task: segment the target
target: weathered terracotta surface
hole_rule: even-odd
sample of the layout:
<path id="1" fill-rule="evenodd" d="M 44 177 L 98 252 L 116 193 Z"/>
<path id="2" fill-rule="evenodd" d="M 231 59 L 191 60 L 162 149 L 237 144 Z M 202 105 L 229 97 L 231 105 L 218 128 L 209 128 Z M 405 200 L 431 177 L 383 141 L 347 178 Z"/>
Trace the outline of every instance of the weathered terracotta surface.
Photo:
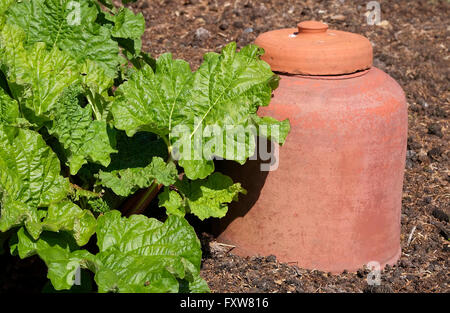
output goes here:
<path id="1" fill-rule="evenodd" d="M 334 30 L 329 30 L 327 25 L 316 21 L 307 21 L 298 24 L 298 28 L 293 28 L 270 31 L 261 35 L 255 40 L 255 44 L 265 49 L 266 53 L 261 58 L 271 65 L 273 71 L 294 74 L 319 75 L 335 75 L 349 73 L 370 68 L 372 64 L 372 47 L 368 39 L 360 35 L 342 31 Z"/>
<path id="2" fill-rule="evenodd" d="M 218 224 L 219 241 L 235 245 L 233 252 L 242 255 L 276 255 L 280 261 L 292 263 L 304 268 L 324 270 L 335 273 L 345 270 L 354 271 L 370 261 L 377 261 L 382 265 L 395 263 L 400 255 L 400 224 L 403 172 L 405 161 L 407 134 L 407 108 L 404 93 L 398 84 L 389 76 L 375 67 L 367 71 L 349 75 L 330 77 L 281 76 L 280 87 L 275 91 L 271 104 L 260 109 L 259 114 L 272 116 L 281 120 L 289 117 L 292 128 L 286 142 L 279 150 L 279 168 L 271 172 L 260 172 L 259 161 L 251 161 L 242 166 L 232 162 L 220 162 L 218 168 L 230 175 L 234 180 L 242 182 L 249 194 L 232 205 L 227 216 Z"/>

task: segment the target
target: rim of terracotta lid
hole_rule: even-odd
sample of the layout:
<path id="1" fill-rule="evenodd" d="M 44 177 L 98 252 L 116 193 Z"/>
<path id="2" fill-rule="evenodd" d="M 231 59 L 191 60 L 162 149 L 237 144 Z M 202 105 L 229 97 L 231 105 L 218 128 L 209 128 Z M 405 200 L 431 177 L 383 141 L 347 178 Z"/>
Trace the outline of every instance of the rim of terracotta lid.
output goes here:
<path id="1" fill-rule="evenodd" d="M 340 75 L 349 74 L 368 69 L 372 66 L 373 50 L 371 43 L 366 37 L 353 33 L 330 29 L 328 29 L 328 25 L 317 21 L 305 21 L 298 24 L 296 28 L 281 29 L 267 32 L 260 35 L 255 39 L 255 44 L 264 48 L 265 54 L 260 58 L 270 64 L 273 71 L 292 74 L 311 75 Z"/>

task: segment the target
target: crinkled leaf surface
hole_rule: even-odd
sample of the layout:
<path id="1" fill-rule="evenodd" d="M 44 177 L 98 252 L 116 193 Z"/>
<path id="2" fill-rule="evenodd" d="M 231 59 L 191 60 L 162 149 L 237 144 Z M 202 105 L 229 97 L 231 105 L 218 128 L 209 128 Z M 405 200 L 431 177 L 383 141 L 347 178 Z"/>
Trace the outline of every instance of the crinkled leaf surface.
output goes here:
<path id="1" fill-rule="evenodd" d="M 39 250 L 46 249 L 50 247 L 58 246 L 68 251 L 76 249 L 77 245 L 72 237 L 68 233 L 42 232 L 40 239 L 34 239 L 27 231 L 24 227 L 18 229 L 17 234 L 14 234 L 10 241 L 10 252 L 14 255 L 18 255 L 21 259 L 37 254 Z"/>
<path id="2" fill-rule="evenodd" d="M 164 54 L 158 59 L 156 72 L 155 74 L 150 66 L 145 66 L 139 71 L 134 72 L 129 80 L 120 86 L 115 93 L 116 99 L 113 104 L 112 111 L 117 128 L 125 130 L 129 136 L 133 136 L 137 131 L 149 131 L 164 136 L 169 134 L 173 126 L 171 121 L 183 122 L 183 117 L 180 113 L 180 108 L 186 103 L 187 89 L 191 84 L 192 76 L 190 68 L 187 62 L 180 60 L 172 60 L 171 54 Z"/>
<path id="3" fill-rule="evenodd" d="M 80 69 L 82 76 L 81 80 L 84 86 L 86 86 L 86 96 L 93 112 L 96 120 L 109 121 L 110 117 L 109 114 L 113 97 L 109 96 L 108 92 L 114 83 L 114 80 L 106 74 L 105 70 L 100 67 L 95 63 L 89 60 L 88 60 L 83 64 L 81 65 Z"/>
<path id="4" fill-rule="evenodd" d="M 0 0 L 0 14 L 4 14 L 9 7 L 14 1 L 15 0 Z"/>
<path id="5" fill-rule="evenodd" d="M 110 188 L 118 195 L 123 196 L 127 196 L 142 188 L 149 187 L 155 180 L 158 184 L 162 184 L 167 186 L 175 183 L 178 172 L 174 163 L 166 163 L 161 157 L 153 157 L 152 161 L 146 167 L 140 168 L 128 168 L 109 172 L 99 171 L 99 177 L 100 181 L 103 186 Z"/>
<path id="6" fill-rule="evenodd" d="M 198 284 L 201 258 L 201 246 L 195 232 L 185 219 L 175 216 L 169 216 L 165 223 L 139 215 L 134 215 L 129 218 L 121 217 L 119 211 L 111 211 L 99 217 L 97 235 L 100 252 L 97 257 L 101 265 L 96 273 L 95 279 L 99 287 L 100 292 L 114 291 L 119 292 L 177 292 L 179 287 L 179 279 Z"/>
<path id="7" fill-rule="evenodd" d="M 15 3 L 11 6 L 7 13 L 7 23 L 20 26 L 26 33 L 26 43 L 31 45 L 37 42 L 44 42 L 50 50 L 56 47 L 68 53 L 80 64 L 84 63 L 87 59 L 93 61 L 103 68 L 110 77 L 115 77 L 119 63 L 119 59 L 118 55 L 119 51 L 118 45 L 115 41 L 111 39 L 111 33 L 109 29 L 100 25 L 95 22 L 98 14 L 98 9 L 93 1 L 49 0 L 26 0 Z"/>
<path id="8" fill-rule="evenodd" d="M 47 128 L 50 134 L 55 136 L 63 146 L 70 169 L 71 174 L 75 175 L 81 167 L 81 166 L 89 161 L 100 164 L 107 167 L 111 161 L 110 154 L 118 151 L 113 148 L 115 143 L 112 137 L 112 131 L 108 132 L 108 126 L 105 121 L 93 120 L 91 107 L 89 106 L 82 108 L 79 102 L 79 97 L 81 94 L 81 89 L 76 86 L 72 86 L 64 91 L 58 100 L 55 107 L 49 114 L 52 121 Z"/>
<path id="9" fill-rule="evenodd" d="M 57 157 L 38 133 L 30 130 L 0 125 L 0 191 L 3 195 L 1 202 L 0 230 L 5 231 L 13 227 L 25 224 L 32 237 L 37 238 L 41 230 L 39 223 L 40 215 L 37 208 L 46 207 L 65 198 L 69 191 L 69 183 L 67 179 L 60 176 L 60 165 Z"/>
<path id="10" fill-rule="evenodd" d="M 233 183 L 231 178 L 216 171 L 206 179 L 191 181 L 185 178 L 174 185 L 180 194 L 175 191 L 165 188 L 164 192 L 159 197 L 159 205 L 166 207 L 168 214 L 183 215 L 186 211 L 196 215 L 199 219 L 203 220 L 210 217 L 215 217 L 219 218 L 226 215 L 228 208 L 228 204 L 233 201 L 237 201 L 239 193 L 246 194 L 246 190 L 241 187 L 240 183 Z"/>
<path id="11" fill-rule="evenodd" d="M 115 23 L 111 31 L 112 36 L 115 37 L 118 42 L 126 51 L 126 52 L 131 54 L 131 56 L 135 56 L 139 55 L 141 48 L 142 44 L 141 37 L 145 30 L 145 20 L 141 12 L 136 15 L 131 11 L 127 8 L 121 8 L 116 15 L 106 17 L 111 21 Z"/>
<path id="12" fill-rule="evenodd" d="M 28 49 L 24 48 L 21 41 L 16 38 L 21 36 L 22 29 L 7 24 L 3 29 L 0 37 L 0 60 L 6 76 L 13 96 L 19 103 L 26 118 L 31 121 L 40 123 L 48 119 L 47 115 L 49 111 L 54 108 L 62 91 L 67 87 L 71 85 L 78 80 L 81 76 L 77 70 L 76 63 L 66 54 L 57 49 L 47 50 L 44 43 L 37 43 Z"/>
<path id="13" fill-rule="evenodd" d="M 73 201 L 79 201 L 84 209 L 87 209 L 97 213 L 104 213 L 113 209 L 114 209 L 113 204 L 115 203 L 115 199 L 112 197 L 110 192 L 106 192 L 102 194 L 95 192 L 78 188 L 73 188 L 70 196 Z"/>
<path id="14" fill-rule="evenodd" d="M 19 107 L 17 101 L 13 100 L 0 86 L 0 123 L 11 124 L 15 123 L 16 120 L 19 116 Z"/>
<path id="15" fill-rule="evenodd" d="M 49 205 L 47 216 L 43 221 L 43 228 L 54 232 L 63 231 L 67 231 L 72 235 L 79 246 L 85 245 L 96 230 L 96 220 L 92 213 L 88 210 L 83 210 L 75 204 L 69 201 L 64 201 Z"/>
<path id="16" fill-rule="evenodd" d="M 173 60 L 171 54 L 165 54 L 158 58 L 155 69 L 144 65 L 142 69 L 134 73 L 128 81 L 120 86 L 116 92 L 116 98 L 111 110 L 114 117 L 116 127 L 124 130 L 131 136 L 138 131 L 149 131 L 166 137 L 171 145 L 175 145 L 181 154 L 179 163 L 185 170 L 186 175 L 191 179 L 204 178 L 214 171 L 214 165 L 210 159 L 215 156 L 243 162 L 254 152 L 255 131 L 244 131 L 251 126 L 257 125 L 252 117 L 256 114 L 257 108 L 270 102 L 272 89 L 271 82 L 273 75 L 268 64 L 258 59 L 263 51 L 255 46 L 244 47 L 240 52 L 236 52 L 236 45 L 232 43 L 224 48 L 221 54 L 211 53 L 206 54 L 203 65 L 193 74 L 187 62 L 180 60 Z M 244 130 L 240 136 L 221 134 L 214 137 L 227 138 L 229 142 L 212 143 L 210 151 L 203 151 L 202 146 L 210 141 L 207 136 L 202 136 L 203 130 L 213 132 L 214 127 L 224 130 L 228 127 L 235 131 Z"/>
<path id="17" fill-rule="evenodd" d="M 111 101 L 108 91 L 113 84 L 113 78 L 108 76 L 104 69 L 91 60 L 87 60 L 82 64 L 77 64 L 71 56 L 55 47 L 47 52 L 47 46 L 41 42 L 29 47 L 24 47 L 25 33 L 21 28 L 15 25 L 7 24 L 0 33 L 0 63 L 7 77 L 13 97 L 19 102 L 26 117 L 31 121 L 39 124 L 50 119 L 49 111 L 55 108 L 59 98 L 65 89 L 75 84 L 83 84 L 86 89 L 86 96 L 97 120 L 106 120 L 108 114 Z"/>
<path id="18" fill-rule="evenodd" d="M 48 268 L 48 272 L 47 276 L 56 290 L 63 290 L 70 289 L 74 284 L 76 272 L 81 270 L 81 268 L 95 268 L 96 263 L 96 258 L 86 250 L 76 250 L 72 252 L 57 246 L 39 250 L 38 253 L 39 257 L 45 262 Z"/>
<path id="19" fill-rule="evenodd" d="M 141 12 L 136 15 L 128 8 L 120 8 L 119 12 L 113 16 L 114 25 L 111 31 L 114 37 L 125 38 L 130 38 L 135 39 L 140 38 L 143 34 L 145 30 L 145 20 Z"/>
<path id="20" fill-rule="evenodd" d="M 135 215 L 129 218 L 120 217 L 120 212 L 114 210 L 106 213 L 98 219 L 97 242 L 100 252 L 95 256 L 84 250 L 77 250 L 72 238 L 51 232 L 44 232 L 38 240 L 33 239 L 24 228 L 20 229 L 12 243 L 11 250 L 22 257 L 26 257 L 37 254 L 42 258 L 48 267 L 48 276 L 56 290 L 70 289 L 73 284 L 75 272 L 80 268 L 86 268 L 95 273 L 95 279 L 100 292 L 178 292 L 181 285 L 191 292 L 209 292 L 207 285 L 199 275 L 201 256 L 201 248 L 200 243 L 193 229 L 184 218 L 170 216 L 165 223 L 139 215 Z"/>
<path id="21" fill-rule="evenodd" d="M 117 148 L 119 152 L 116 154 L 112 154 L 111 164 L 105 169 L 100 170 L 98 176 L 101 184 L 113 190 L 115 194 L 122 196 L 127 196 L 142 188 L 150 186 L 155 179 L 160 183 L 165 185 L 169 185 L 174 183 L 178 173 L 174 164 L 163 162 L 168 157 L 167 148 L 163 140 L 159 139 L 154 135 L 146 132 L 137 133 L 133 137 L 129 137 L 123 132 L 117 132 Z"/>
<path id="22" fill-rule="evenodd" d="M 148 218 L 142 215 L 134 215 L 129 218 L 122 217 L 119 211 L 114 210 L 106 213 L 98 218 L 97 225 L 97 243 L 100 252 L 95 256 L 84 250 L 77 250 L 77 245 L 70 234 L 76 229 L 77 219 L 81 225 L 87 226 L 83 234 L 88 234 L 92 232 L 92 226 L 89 222 L 83 223 L 84 211 L 69 202 L 61 202 L 56 205 L 51 205 L 48 214 L 43 223 L 46 229 L 53 230 L 57 228 L 63 232 L 58 233 L 46 231 L 42 233 L 39 239 L 34 238 L 22 227 L 18 232 L 11 245 L 11 251 L 20 255 L 22 258 L 37 254 L 43 259 L 48 268 L 48 276 L 56 290 L 70 289 L 74 282 L 74 277 L 79 268 L 86 268 L 95 273 L 95 278 L 100 292 L 177 292 L 181 289 L 192 292 L 208 292 L 208 287 L 199 275 L 201 258 L 201 245 L 193 229 L 183 217 L 171 216 L 163 223 L 155 219 Z"/>
<path id="23" fill-rule="evenodd" d="M 184 217 L 186 212 L 183 199 L 179 193 L 175 191 L 168 188 L 164 188 L 163 192 L 160 193 L 158 197 L 159 199 L 159 206 L 161 207 L 165 207 L 168 215 L 172 215 L 171 214 L 180 216 Z"/>
<path id="24" fill-rule="evenodd" d="M 15 0 L 0 0 L 0 30 L 3 25 L 6 19 L 5 14 L 9 7 Z"/>

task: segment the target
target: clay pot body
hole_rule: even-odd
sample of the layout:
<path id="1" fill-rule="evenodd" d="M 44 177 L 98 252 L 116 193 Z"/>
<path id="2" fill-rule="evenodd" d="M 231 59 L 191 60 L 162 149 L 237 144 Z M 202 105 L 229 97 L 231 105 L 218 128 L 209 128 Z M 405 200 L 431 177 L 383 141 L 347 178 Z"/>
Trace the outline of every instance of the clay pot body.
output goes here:
<path id="1" fill-rule="evenodd" d="M 279 261 L 295 264 L 302 268 L 315 269 L 336 273 L 345 270 L 354 271 L 374 260 L 382 265 L 395 263 L 400 255 L 400 224 L 402 189 L 407 137 L 407 107 L 404 93 L 398 84 L 389 76 L 377 68 L 351 74 L 326 77 L 320 76 L 280 75 L 281 79 L 269 106 L 260 108 L 258 114 L 282 120 L 289 117 L 291 130 L 284 145 L 279 148 L 278 169 L 268 172 L 260 172 L 259 161 L 250 161 L 242 166 L 232 162 L 223 162 L 217 167 L 248 189 L 248 194 L 232 205 L 227 216 L 218 224 L 219 241 L 235 245 L 233 252 L 239 255 L 276 255 Z"/>

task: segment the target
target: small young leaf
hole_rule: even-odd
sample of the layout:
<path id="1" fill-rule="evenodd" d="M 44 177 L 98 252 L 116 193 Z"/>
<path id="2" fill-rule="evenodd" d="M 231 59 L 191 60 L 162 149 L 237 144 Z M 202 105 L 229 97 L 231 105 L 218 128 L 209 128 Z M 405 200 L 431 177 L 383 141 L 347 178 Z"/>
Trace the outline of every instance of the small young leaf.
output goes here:
<path id="1" fill-rule="evenodd" d="M 219 218 L 226 215 L 228 208 L 228 204 L 233 201 L 237 201 L 239 193 L 246 194 L 246 190 L 238 183 L 233 184 L 232 178 L 217 172 L 210 175 L 207 179 L 191 181 L 185 178 L 174 185 L 182 195 L 185 200 L 183 201 L 179 194 L 174 191 L 169 191 L 166 187 L 159 199 L 159 205 L 166 208 L 168 214 L 174 214 L 183 216 L 186 211 L 196 215 L 199 219 L 203 220 L 210 217 L 215 217 Z"/>
<path id="2" fill-rule="evenodd" d="M 148 187 L 155 181 L 160 184 L 169 185 L 174 184 L 178 173 L 174 164 L 172 163 L 166 163 L 161 157 L 154 157 L 148 166 L 141 168 L 129 168 L 118 170 L 114 170 L 110 172 L 100 170 L 99 175 L 98 176 L 102 185 L 111 189 L 118 195 L 123 196 L 127 196 L 135 192 L 139 189 Z"/>
<path id="3" fill-rule="evenodd" d="M 185 209 L 182 197 L 175 191 L 171 190 L 168 188 L 164 188 L 163 192 L 159 194 L 159 206 L 161 207 L 165 207 L 168 215 L 172 215 L 170 214 L 177 215 L 183 217 L 185 216 Z"/>

